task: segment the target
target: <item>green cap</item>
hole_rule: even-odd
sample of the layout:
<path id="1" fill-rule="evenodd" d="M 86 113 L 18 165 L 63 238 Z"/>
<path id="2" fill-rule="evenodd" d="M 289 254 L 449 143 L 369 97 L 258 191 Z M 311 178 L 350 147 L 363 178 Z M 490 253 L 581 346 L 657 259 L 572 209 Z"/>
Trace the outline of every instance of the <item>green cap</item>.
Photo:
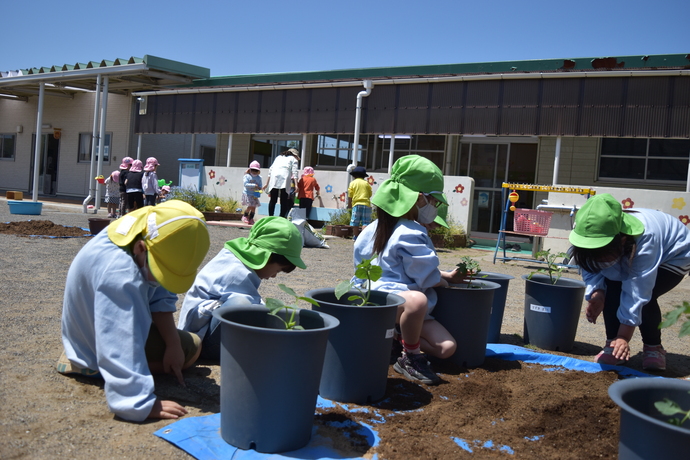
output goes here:
<path id="1" fill-rule="evenodd" d="M 267 264 L 272 252 L 285 257 L 297 267 L 305 270 L 306 266 L 300 257 L 303 244 L 301 233 L 293 223 L 282 217 L 273 216 L 260 219 L 254 224 L 247 238 L 239 238 L 226 242 L 224 247 L 232 252 L 247 266 L 255 270 L 263 268 Z"/>
<path id="2" fill-rule="evenodd" d="M 644 225 L 639 219 L 628 213 L 623 212 L 621 204 L 610 194 L 600 194 L 588 199 L 575 216 L 575 227 L 571 232 L 569 236 L 570 243 L 577 247 L 588 249 L 593 249 L 605 246 L 612 241 L 614 237 L 620 233 L 633 236 L 641 235 L 644 231 Z"/>
<path id="3" fill-rule="evenodd" d="M 437 216 L 434 220 L 434 224 L 435 223 L 442 226 L 446 228 L 450 228 L 446 220 L 447 219 L 448 209 L 448 205 L 446 204 L 441 204 L 438 208 L 438 212 Z"/>
<path id="4" fill-rule="evenodd" d="M 416 155 L 406 155 L 397 160 L 391 169 L 391 177 L 381 184 L 371 201 L 375 205 L 394 217 L 400 217 L 407 213 L 414 205 L 418 198 L 419 192 L 430 194 L 441 203 L 448 204 L 443 194 L 444 182 L 442 171 L 429 159 Z"/>

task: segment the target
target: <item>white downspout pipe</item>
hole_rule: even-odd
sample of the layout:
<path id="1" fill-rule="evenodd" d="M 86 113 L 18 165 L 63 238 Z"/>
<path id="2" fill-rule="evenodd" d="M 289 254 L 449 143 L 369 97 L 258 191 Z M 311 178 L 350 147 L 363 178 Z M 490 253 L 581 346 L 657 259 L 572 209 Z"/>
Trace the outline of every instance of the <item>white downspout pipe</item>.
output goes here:
<path id="1" fill-rule="evenodd" d="M 360 129 L 361 116 L 362 98 L 370 95 L 373 85 L 371 80 L 364 80 L 363 83 L 365 90 L 361 91 L 357 94 L 356 103 L 356 111 L 354 132 L 353 153 L 352 164 L 357 167 L 359 143 Z"/>
<path id="2" fill-rule="evenodd" d="M 562 139 L 559 135 L 556 140 L 554 167 L 552 185 L 557 185 L 558 181 L 559 167 L 561 151 L 561 143 Z"/>
<path id="3" fill-rule="evenodd" d="M 38 184 L 40 163 L 39 163 L 42 141 L 42 124 L 45 88 L 45 83 L 40 81 L 39 90 L 39 95 L 37 119 L 36 132 L 36 138 L 34 154 L 33 186 L 32 197 L 33 202 L 38 202 Z"/>
<path id="4" fill-rule="evenodd" d="M 105 149 L 104 140 L 105 142 L 105 132 L 107 113 L 109 82 L 109 77 L 105 75 L 103 86 L 103 94 L 101 108 L 100 125 L 99 140 L 98 155 L 97 170 L 96 175 L 98 176 L 102 175 L 104 153 Z M 96 186 L 96 191 L 94 207 L 94 214 L 96 214 L 101 205 L 101 193 L 102 189 L 101 184 L 97 183 Z M 91 180 L 94 180 L 92 176 Z"/>
<path id="5" fill-rule="evenodd" d="M 233 134 L 231 133 L 228 138 L 228 144 L 227 153 L 226 166 L 230 168 L 231 163 L 232 147 L 233 138 Z"/>
<path id="6" fill-rule="evenodd" d="M 89 194 L 83 202 L 83 213 L 88 213 L 88 205 L 95 195 L 96 191 L 96 183 L 94 179 L 95 175 L 95 153 L 98 140 L 99 111 L 100 109 L 101 85 L 101 75 L 97 75 L 97 79 L 94 110 L 91 145 L 91 152 L 89 180 Z"/>
<path id="7" fill-rule="evenodd" d="M 395 147 L 394 149 L 395 138 L 395 134 L 391 134 L 390 137 L 389 157 L 388 160 L 388 172 L 389 176 L 391 173 L 394 159 L 394 155 Z"/>

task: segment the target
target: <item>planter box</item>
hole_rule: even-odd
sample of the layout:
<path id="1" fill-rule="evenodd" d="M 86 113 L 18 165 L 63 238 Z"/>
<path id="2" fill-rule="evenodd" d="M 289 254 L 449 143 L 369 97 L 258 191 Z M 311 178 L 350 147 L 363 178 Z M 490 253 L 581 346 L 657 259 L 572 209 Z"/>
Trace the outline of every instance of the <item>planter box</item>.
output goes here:
<path id="1" fill-rule="evenodd" d="M 238 221 L 241 220 L 242 214 L 240 213 L 210 212 L 202 212 L 206 221 L 215 221 L 230 220 L 234 220 Z"/>
<path id="2" fill-rule="evenodd" d="M 444 236 L 439 234 L 430 234 L 430 237 L 435 248 L 443 248 L 450 247 L 457 248 L 466 247 L 467 241 L 466 235 L 452 235 L 453 241 L 451 245 L 446 245 Z"/>
<path id="3" fill-rule="evenodd" d="M 42 210 L 42 202 L 24 201 L 8 201 L 9 208 L 11 214 L 34 215 L 40 215 Z"/>
<path id="4" fill-rule="evenodd" d="M 348 225 L 330 225 L 326 227 L 326 234 L 334 236 L 343 237 L 351 237 L 353 234 L 353 228 Z"/>

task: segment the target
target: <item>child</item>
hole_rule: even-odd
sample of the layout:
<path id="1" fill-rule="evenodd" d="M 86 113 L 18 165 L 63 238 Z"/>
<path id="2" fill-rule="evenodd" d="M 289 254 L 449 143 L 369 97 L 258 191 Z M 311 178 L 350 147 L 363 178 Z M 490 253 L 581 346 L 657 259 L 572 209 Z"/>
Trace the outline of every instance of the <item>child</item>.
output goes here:
<path id="1" fill-rule="evenodd" d="M 116 218 L 120 200 L 120 187 L 119 180 L 120 172 L 116 170 L 112 172 L 105 182 L 106 187 L 104 200 L 107 206 L 108 218 Z"/>
<path id="2" fill-rule="evenodd" d="M 374 263 L 383 269 L 382 277 L 372 284 L 372 288 L 398 294 L 406 300 L 398 310 L 397 321 L 400 327 L 403 349 L 402 354 L 394 364 L 394 369 L 411 380 L 427 384 L 438 384 L 440 379 L 432 370 L 423 352 L 439 358 L 447 358 L 455 354 L 456 342 L 448 331 L 430 315 L 436 303 L 437 297 L 433 288 L 463 281 L 457 270 L 442 273 L 438 268 L 439 260 L 426 230 L 422 225 L 432 223 L 437 216 L 437 206 L 446 202 L 443 193 L 443 176 L 440 170 L 429 160 L 417 155 L 408 155 L 401 158 L 393 165 L 391 178 L 383 182 L 372 200 L 378 209 L 378 219 L 364 229 L 354 244 L 354 263 L 376 256 Z M 364 280 L 352 279 L 363 284 Z"/>
<path id="3" fill-rule="evenodd" d="M 247 238 L 239 238 L 226 242 L 223 249 L 200 271 L 194 283 L 185 296 L 177 328 L 195 333 L 202 338 L 202 349 L 201 358 L 215 362 L 220 362 L 220 347 L 221 343 L 219 321 L 212 316 L 212 311 L 224 304 L 240 305 L 264 304 L 258 291 L 262 279 L 271 279 L 281 272 L 290 273 L 297 266 L 305 270 L 306 266 L 300 257 L 302 246 L 302 237 L 296 226 L 286 219 L 277 217 L 262 217 L 252 228 Z"/>
<path id="4" fill-rule="evenodd" d="M 176 311 L 177 293 L 183 293 L 190 287 L 210 245 L 209 235 L 202 214 L 182 201 L 172 200 L 157 207 L 146 207 L 132 212 L 114 222 L 85 245 L 74 258 L 67 275 L 62 316 L 62 339 L 64 351 L 56 366 L 59 373 L 103 378 L 106 398 L 111 411 L 125 420 L 142 421 L 147 418 L 177 418 L 187 412 L 182 406 L 172 401 L 159 400 L 155 395 L 153 374 L 165 372 L 176 376 L 180 383 L 184 384 L 181 371 L 194 363 L 199 353 L 200 339 L 192 334 L 176 330 L 172 313 Z"/>
<path id="5" fill-rule="evenodd" d="M 583 279 L 586 284 L 585 298 L 588 302 L 586 317 L 589 322 L 595 323 L 598 316 L 603 312 L 606 334 L 606 345 L 594 359 L 596 363 L 616 365 L 624 363 L 630 356 L 630 341 L 636 328 L 640 329 L 643 345 L 642 367 L 646 370 L 661 371 L 666 369 L 666 352 L 661 344 L 661 332 L 659 328 L 662 319 L 658 298 L 678 285 L 690 271 L 690 230 L 677 218 L 659 211 L 648 209 L 632 209 L 623 211 L 620 203 L 609 194 L 598 194 L 588 200 L 575 215 L 575 228 L 571 232 L 569 238 L 573 260 L 581 267 Z"/>
<path id="6" fill-rule="evenodd" d="M 313 205 L 314 198 L 319 196 L 320 190 L 320 186 L 314 177 L 314 169 L 311 167 L 305 167 L 303 173 L 303 174 L 298 183 L 298 188 L 299 208 L 304 208 L 306 211 L 305 218 L 308 219 Z M 314 194 L 314 190 L 316 190 L 316 194 Z"/>
<path id="7" fill-rule="evenodd" d="M 167 199 L 167 197 L 171 190 L 170 186 L 166 185 L 165 185 L 161 187 L 161 189 L 160 193 L 158 197 L 159 203 L 165 202 Z"/>
<path id="8" fill-rule="evenodd" d="M 370 199 L 372 195 L 372 190 L 371 186 L 364 178 L 368 177 L 365 167 L 357 166 L 349 174 L 354 178 L 348 188 L 348 209 L 352 208 L 352 213 L 350 226 L 360 226 L 365 227 L 371 223 L 371 203 Z"/>
<path id="9" fill-rule="evenodd" d="M 144 176 L 142 182 L 142 188 L 145 198 L 144 206 L 155 206 L 158 194 L 160 193 L 160 189 L 158 185 L 158 180 L 156 172 L 157 167 L 159 164 L 155 157 L 150 157 L 146 159 L 146 164 L 144 167 Z"/>
<path id="10" fill-rule="evenodd" d="M 127 175 L 132 164 L 133 160 L 131 157 L 124 157 L 120 166 L 119 186 L 120 198 L 119 204 L 120 216 L 122 216 L 126 214 L 128 210 L 128 199 L 126 191 L 126 187 L 125 183 Z"/>
<path id="11" fill-rule="evenodd" d="M 260 204 L 259 198 L 262 188 L 262 180 L 260 174 L 260 163 L 257 161 L 252 161 L 243 178 L 244 189 L 241 200 L 242 204 L 247 207 L 244 212 L 242 219 L 242 221 L 250 225 L 254 225 L 254 218 L 256 209 Z"/>
<path id="12" fill-rule="evenodd" d="M 134 160 L 128 172 L 125 181 L 129 212 L 143 207 L 143 189 L 142 184 L 144 172 L 143 171 L 143 163 L 139 160 Z"/>

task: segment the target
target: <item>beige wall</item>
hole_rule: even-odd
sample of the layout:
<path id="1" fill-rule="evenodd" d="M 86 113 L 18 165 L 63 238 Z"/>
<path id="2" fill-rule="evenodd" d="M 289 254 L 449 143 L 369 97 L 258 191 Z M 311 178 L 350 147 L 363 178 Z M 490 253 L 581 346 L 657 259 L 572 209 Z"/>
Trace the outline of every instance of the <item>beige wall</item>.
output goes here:
<path id="1" fill-rule="evenodd" d="M 42 123 L 52 125 L 51 129 L 41 130 L 45 134 L 51 134 L 54 128 L 61 128 L 59 148 L 59 163 L 57 175 L 57 194 L 87 196 L 90 180 L 90 163 L 78 163 L 78 146 L 80 133 L 92 133 L 93 123 L 95 93 L 78 93 L 72 99 L 45 96 Z M 0 161 L 0 188 L 28 191 L 30 182 L 30 168 L 34 153 L 32 149 L 32 135 L 35 131 L 38 102 L 38 96 L 30 98 L 28 102 L 22 102 L 0 99 L 0 133 L 14 133 L 17 125 L 23 125 L 23 132 L 18 134 L 14 161 L 8 160 Z M 106 132 L 112 132 L 110 156 L 110 164 L 103 164 L 104 175 L 118 165 L 120 160 L 129 153 L 129 136 L 132 113 L 132 97 L 110 94 L 108 98 L 108 107 L 106 119 Z"/>

